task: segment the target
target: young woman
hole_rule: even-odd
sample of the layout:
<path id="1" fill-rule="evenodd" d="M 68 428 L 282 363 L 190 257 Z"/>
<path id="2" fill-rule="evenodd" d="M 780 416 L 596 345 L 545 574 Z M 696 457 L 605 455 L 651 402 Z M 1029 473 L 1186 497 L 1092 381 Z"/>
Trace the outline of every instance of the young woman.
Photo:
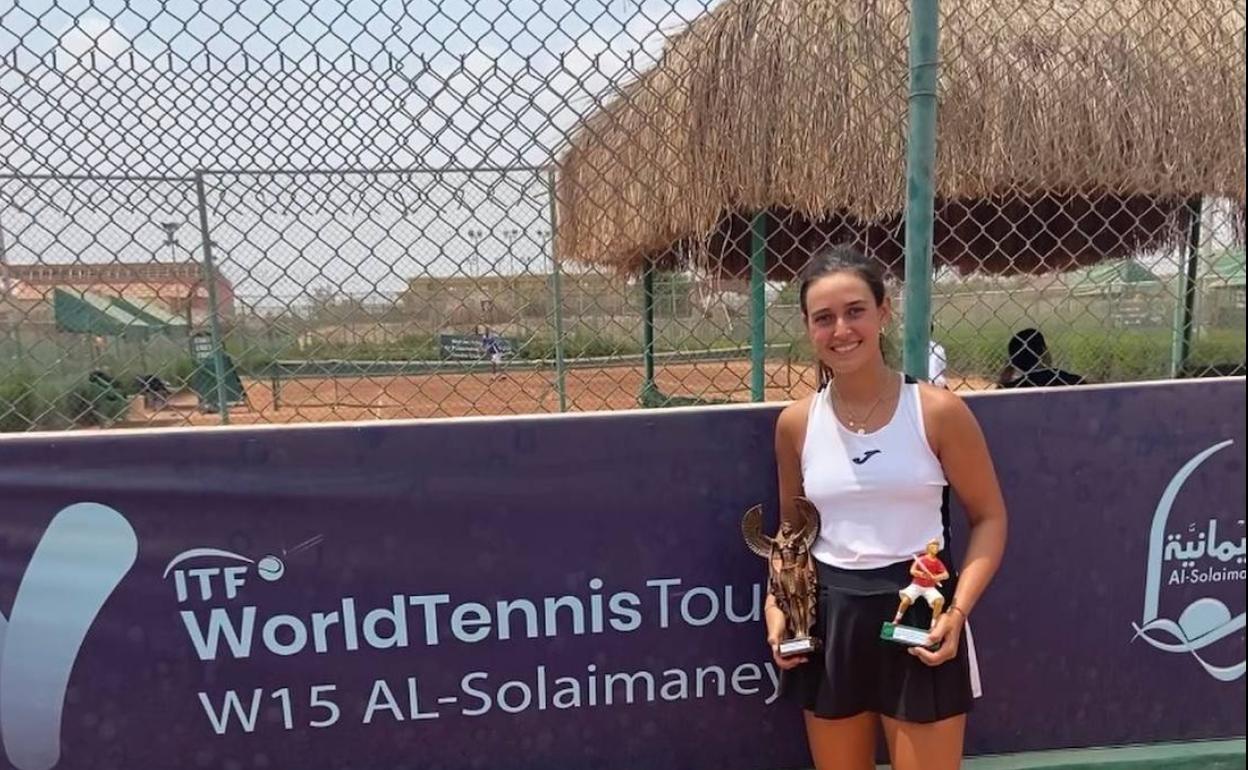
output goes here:
<path id="1" fill-rule="evenodd" d="M 950 391 L 911 381 L 887 367 L 880 346 L 892 311 L 879 266 L 846 246 L 819 253 L 801 279 L 800 304 L 819 368 L 820 391 L 787 407 L 779 417 L 775 442 L 782 516 L 796 520 L 793 498 L 810 498 L 821 514 L 821 530 L 812 550 L 820 583 L 815 630 L 823 646 L 809 657 L 781 658 L 776 654 L 784 619 L 770 595 L 766 604 L 768 638 L 777 665 L 784 670 L 786 695 L 802 705 L 815 770 L 873 770 L 878 729 L 881 725 L 895 770 L 952 770 L 960 766 L 966 719 L 978 683 L 965 625 L 1001 561 L 1006 538 L 1006 512 L 988 450 L 977 421 L 961 399 Z M 880 639 L 881 624 L 892 621 L 917 560 L 932 551 L 950 570 L 938 588 L 944 600 L 928 637 L 936 649 L 907 647 Z M 960 572 L 949 557 L 949 486 L 966 508 L 971 530 Z"/>

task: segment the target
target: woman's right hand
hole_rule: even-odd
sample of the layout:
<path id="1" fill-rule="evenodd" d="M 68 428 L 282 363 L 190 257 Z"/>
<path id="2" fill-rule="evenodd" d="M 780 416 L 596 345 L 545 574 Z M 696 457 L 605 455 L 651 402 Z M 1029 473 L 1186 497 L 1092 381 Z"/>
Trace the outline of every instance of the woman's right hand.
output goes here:
<path id="1" fill-rule="evenodd" d="M 808 657 L 804 655 L 799 656 L 781 657 L 779 653 L 779 645 L 782 638 L 785 625 L 785 619 L 782 611 L 771 603 L 770 596 L 765 609 L 765 616 L 767 628 L 767 643 L 771 648 L 775 664 L 781 670 L 790 670 L 806 662 Z"/>

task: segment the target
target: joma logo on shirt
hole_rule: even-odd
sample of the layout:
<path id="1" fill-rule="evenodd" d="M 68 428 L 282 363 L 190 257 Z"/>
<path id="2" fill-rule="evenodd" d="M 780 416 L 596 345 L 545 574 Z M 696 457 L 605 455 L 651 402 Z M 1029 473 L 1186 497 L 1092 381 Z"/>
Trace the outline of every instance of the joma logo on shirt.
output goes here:
<path id="1" fill-rule="evenodd" d="M 852 462 L 857 465 L 861 465 L 867 462 L 873 455 L 881 454 L 881 450 L 868 450 L 860 457 L 851 458 Z"/>

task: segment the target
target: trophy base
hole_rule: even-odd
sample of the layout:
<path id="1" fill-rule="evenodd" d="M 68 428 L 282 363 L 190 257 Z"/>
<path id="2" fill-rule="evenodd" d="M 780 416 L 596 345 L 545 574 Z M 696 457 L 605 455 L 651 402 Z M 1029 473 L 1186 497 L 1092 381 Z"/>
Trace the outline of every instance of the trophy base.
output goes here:
<path id="1" fill-rule="evenodd" d="M 811 637 L 797 637 L 795 638 L 781 641 L 778 646 L 778 654 L 781 658 L 785 658 L 800 655 L 809 654 L 817 649 L 817 641 Z"/>
<path id="2" fill-rule="evenodd" d="M 932 650 L 938 649 L 939 644 L 934 645 L 930 644 L 928 639 L 929 631 L 915 627 L 885 622 L 881 628 L 880 639 L 910 647 L 925 647 Z"/>

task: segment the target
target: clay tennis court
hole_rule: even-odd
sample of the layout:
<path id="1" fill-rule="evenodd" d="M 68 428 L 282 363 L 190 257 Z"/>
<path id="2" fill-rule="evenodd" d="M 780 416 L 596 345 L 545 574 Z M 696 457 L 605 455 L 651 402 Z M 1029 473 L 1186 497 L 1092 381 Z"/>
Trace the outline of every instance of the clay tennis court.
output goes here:
<path id="1" fill-rule="evenodd" d="M 275 405 L 272 379 L 244 378 L 249 405 L 230 409 L 231 424 L 324 422 L 547 413 L 560 412 L 554 370 L 514 369 L 497 378 L 487 372 L 435 373 L 428 374 L 282 378 L 279 385 L 279 397 Z M 656 382 L 663 395 L 745 403 L 750 401 L 750 363 L 742 360 L 657 365 Z M 566 370 L 567 412 L 639 409 L 638 397 L 643 383 L 643 367 L 632 363 L 618 366 L 574 367 Z M 814 367 L 771 360 L 766 367 L 766 400 L 785 401 L 804 396 L 815 389 Z M 131 425 L 220 425 L 219 415 L 198 413 L 184 403 L 181 407 L 150 414 L 137 403 L 125 423 Z M 989 382 L 978 378 L 951 378 L 960 391 L 990 388 Z"/>

